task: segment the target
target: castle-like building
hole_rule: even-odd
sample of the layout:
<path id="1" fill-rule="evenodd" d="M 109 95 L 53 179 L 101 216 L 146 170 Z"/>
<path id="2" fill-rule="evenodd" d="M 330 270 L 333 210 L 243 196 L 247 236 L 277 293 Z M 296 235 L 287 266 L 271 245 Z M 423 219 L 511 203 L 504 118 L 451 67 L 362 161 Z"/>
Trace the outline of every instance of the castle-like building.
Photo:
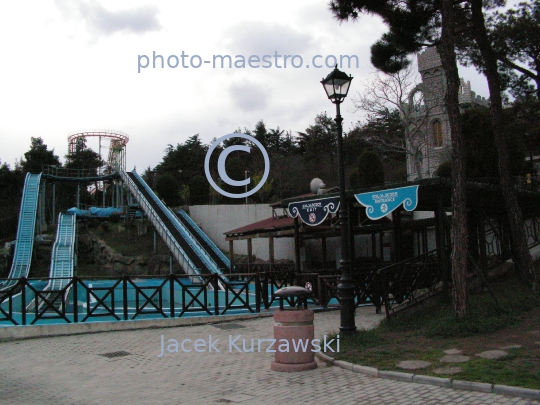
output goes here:
<path id="1" fill-rule="evenodd" d="M 414 136 L 421 138 L 420 142 L 412 147 L 416 149 L 415 153 L 407 153 L 407 180 L 419 179 L 418 170 L 421 174 L 421 178 L 433 177 L 434 172 L 442 162 L 450 159 L 451 142 L 449 121 L 444 102 L 446 87 L 446 79 L 441 60 L 436 48 L 429 48 L 422 53 L 418 55 L 418 68 L 422 81 L 412 92 L 409 97 L 409 107 L 415 109 L 409 117 L 412 125 L 419 125 L 418 130 L 416 130 Z M 471 89 L 470 83 L 460 79 L 459 101 L 461 110 L 476 107 L 489 107 L 489 102 L 483 97 L 477 96 Z M 414 105 L 412 100 L 418 92 L 422 92 L 422 106 Z"/>

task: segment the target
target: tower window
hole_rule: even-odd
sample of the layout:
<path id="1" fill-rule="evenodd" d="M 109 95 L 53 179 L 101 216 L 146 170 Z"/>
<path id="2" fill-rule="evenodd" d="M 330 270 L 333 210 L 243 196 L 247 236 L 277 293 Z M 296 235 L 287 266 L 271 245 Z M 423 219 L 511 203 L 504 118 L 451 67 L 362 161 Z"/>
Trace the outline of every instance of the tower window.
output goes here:
<path id="1" fill-rule="evenodd" d="M 433 124 L 433 141 L 434 147 L 438 148 L 443 146 L 443 142 L 442 123 L 439 121 L 435 121 Z"/>

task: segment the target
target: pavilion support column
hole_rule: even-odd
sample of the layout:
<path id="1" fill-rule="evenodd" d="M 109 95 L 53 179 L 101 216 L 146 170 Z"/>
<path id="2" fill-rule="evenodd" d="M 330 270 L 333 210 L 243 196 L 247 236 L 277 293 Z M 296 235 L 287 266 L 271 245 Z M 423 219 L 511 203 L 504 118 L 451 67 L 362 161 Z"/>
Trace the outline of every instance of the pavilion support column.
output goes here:
<path id="1" fill-rule="evenodd" d="M 234 240 L 230 239 L 232 240 L 229 240 L 229 257 L 230 261 L 231 273 L 234 266 Z"/>
<path id="2" fill-rule="evenodd" d="M 251 272 L 251 266 L 253 258 L 252 257 L 252 240 L 253 239 L 249 238 L 247 240 L 248 259 L 248 272 Z"/>
<path id="3" fill-rule="evenodd" d="M 435 211 L 436 244 L 438 252 L 438 263 L 440 268 L 443 275 L 443 280 L 446 290 L 449 284 L 451 275 L 450 274 L 449 258 L 447 254 L 446 246 L 447 238 L 447 234 L 445 220 L 445 216 L 446 214 L 444 210 L 442 198 L 440 195 L 437 201 L 437 207 Z"/>
<path id="4" fill-rule="evenodd" d="M 327 256 L 327 241 L 325 236 L 324 235 L 321 239 L 321 249 L 322 253 L 323 269 L 326 270 Z"/>
<path id="5" fill-rule="evenodd" d="M 269 237 L 269 256 L 270 264 L 273 265 L 275 261 L 274 250 L 274 239 L 273 237 Z"/>
<path id="6" fill-rule="evenodd" d="M 301 263 L 300 244 L 299 225 L 299 221 L 297 216 L 295 219 L 294 217 L 294 237 L 295 259 L 295 270 L 297 274 L 301 272 Z"/>
<path id="7" fill-rule="evenodd" d="M 403 259 L 401 249 L 402 251 L 402 239 L 401 218 L 400 211 L 396 210 L 392 212 L 393 226 L 394 251 L 393 253 L 394 261 L 399 263 Z"/>
<path id="8" fill-rule="evenodd" d="M 384 232 L 379 232 L 379 245 L 380 255 L 381 261 L 384 261 Z"/>

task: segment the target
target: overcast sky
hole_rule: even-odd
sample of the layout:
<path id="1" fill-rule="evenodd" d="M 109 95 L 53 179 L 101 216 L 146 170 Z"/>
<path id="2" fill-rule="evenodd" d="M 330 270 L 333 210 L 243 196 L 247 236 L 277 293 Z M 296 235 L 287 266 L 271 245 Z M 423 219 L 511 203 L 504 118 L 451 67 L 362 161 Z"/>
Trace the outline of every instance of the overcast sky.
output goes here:
<path id="1" fill-rule="evenodd" d="M 362 16 L 358 22 L 337 23 L 328 10 L 328 0 L 221 1 L 187 2 L 172 0 L 79 0 L 36 0 L 32 1 L 4 1 L 0 3 L 0 35 L 2 39 L 0 71 L 0 112 L 1 161 L 11 165 L 29 149 L 31 136 L 40 137 L 64 161 L 69 133 L 91 129 L 108 129 L 128 133 L 127 168 L 154 166 L 159 163 L 168 144 L 177 145 L 198 132 L 205 143 L 241 128 L 252 128 L 262 118 L 268 127 L 301 132 L 313 122 L 316 114 L 326 111 L 333 117 L 336 109 L 326 97 L 320 81 L 333 69 L 324 65 L 327 55 L 357 55 L 360 65 L 341 68 L 354 77 L 350 94 L 359 90 L 359 81 L 368 78 L 373 69 L 369 61 L 369 48 L 384 31 L 384 25 L 375 17 Z M 213 55 L 245 56 L 246 68 L 212 68 Z M 488 96 L 485 80 L 470 69 L 461 69 L 461 75 L 472 82 L 473 91 Z M 347 100 L 342 108 L 345 131 L 363 117 L 358 113 L 354 114 L 351 101 Z M 250 55 L 270 55 L 271 68 L 247 66 Z M 279 55 L 298 55 L 302 57 L 302 67 L 294 68 L 291 62 L 299 67 L 300 59 L 287 60 L 287 67 L 276 68 L 275 52 Z M 153 51 L 164 58 L 164 69 L 159 58 L 152 68 Z M 147 69 L 138 69 L 138 60 L 145 66 L 146 60 L 138 55 L 149 55 Z M 311 65 L 314 55 L 323 55 L 314 61 L 323 68 Z M 277 62 L 281 67 L 284 63 L 282 56 Z"/>

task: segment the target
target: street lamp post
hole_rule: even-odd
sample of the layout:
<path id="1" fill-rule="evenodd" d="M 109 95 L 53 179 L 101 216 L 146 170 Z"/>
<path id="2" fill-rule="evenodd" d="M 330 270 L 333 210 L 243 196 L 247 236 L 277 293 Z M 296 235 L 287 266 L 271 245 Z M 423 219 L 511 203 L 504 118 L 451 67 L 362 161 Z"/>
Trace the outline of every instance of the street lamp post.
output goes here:
<path id="1" fill-rule="evenodd" d="M 338 159 L 339 175 L 340 209 L 339 213 L 340 219 L 341 255 L 340 267 L 341 271 L 341 276 L 338 288 L 338 293 L 341 303 L 341 317 L 340 331 L 345 332 L 352 332 L 356 330 L 355 321 L 355 311 L 356 307 L 355 302 L 354 286 L 352 280 L 351 262 L 349 244 L 349 218 L 346 203 L 345 174 L 344 169 L 342 130 L 342 123 L 343 119 L 340 113 L 340 105 L 347 95 L 351 82 L 353 78 L 338 70 L 336 65 L 335 69 L 324 79 L 321 81 L 329 99 L 336 105 L 336 116 L 335 120 L 338 132 L 337 135 Z"/>

